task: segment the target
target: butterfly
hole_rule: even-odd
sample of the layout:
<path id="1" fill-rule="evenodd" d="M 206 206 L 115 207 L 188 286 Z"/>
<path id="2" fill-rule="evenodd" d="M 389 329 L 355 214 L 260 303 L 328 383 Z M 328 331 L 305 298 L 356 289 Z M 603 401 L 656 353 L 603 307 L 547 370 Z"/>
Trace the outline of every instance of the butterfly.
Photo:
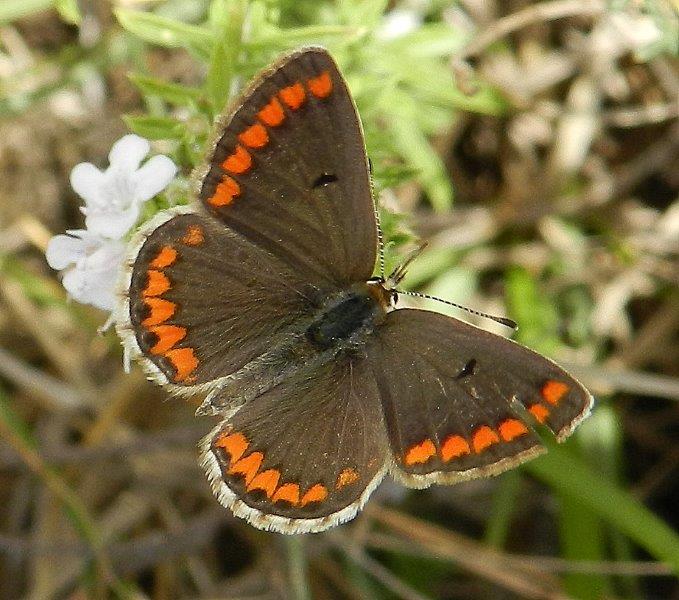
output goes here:
<path id="1" fill-rule="evenodd" d="M 590 411 L 594 399 L 580 383 L 550 360 L 509 340 L 436 312 L 396 307 L 402 268 L 390 277 L 373 276 L 379 245 L 377 220 L 361 124 L 345 81 L 328 51 L 313 46 L 288 54 L 262 73 L 248 86 L 232 111 L 219 123 L 207 164 L 198 172 L 195 203 L 161 212 L 142 227 L 132 242 L 116 324 L 127 354 L 138 358 L 151 379 L 181 395 L 206 394 L 197 414 L 218 416 L 220 422 L 201 443 L 201 463 L 219 502 L 256 527 L 284 533 L 319 532 L 354 517 L 387 472 L 406 486 L 420 488 L 498 474 L 544 452 L 533 423 L 547 427 L 562 442 Z"/>

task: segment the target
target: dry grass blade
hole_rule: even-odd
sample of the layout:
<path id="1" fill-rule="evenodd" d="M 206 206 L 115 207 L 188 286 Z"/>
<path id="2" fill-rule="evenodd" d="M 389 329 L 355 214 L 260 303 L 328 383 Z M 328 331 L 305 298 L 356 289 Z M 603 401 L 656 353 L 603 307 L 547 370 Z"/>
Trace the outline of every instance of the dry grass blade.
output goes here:
<path id="1" fill-rule="evenodd" d="M 412 517 L 401 512 L 380 506 L 372 505 L 368 510 L 373 519 L 393 532 L 405 538 L 411 543 L 415 542 L 433 553 L 453 561 L 460 566 L 502 587 L 527 598 L 558 600 L 564 600 L 569 597 L 561 591 L 559 581 L 545 575 L 527 565 L 522 569 L 516 569 L 517 565 L 505 555 L 457 533 Z"/>

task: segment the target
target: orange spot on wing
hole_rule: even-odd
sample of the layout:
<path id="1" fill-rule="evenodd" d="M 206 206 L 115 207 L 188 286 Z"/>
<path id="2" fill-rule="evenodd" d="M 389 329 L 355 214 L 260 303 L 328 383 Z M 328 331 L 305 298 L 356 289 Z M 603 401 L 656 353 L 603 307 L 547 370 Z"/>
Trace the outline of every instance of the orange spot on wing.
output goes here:
<path id="1" fill-rule="evenodd" d="M 152 261 L 150 262 L 150 266 L 157 269 L 162 269 L 166 267 L 171 266 L 176 260 L 178 255 L 176 250 L 170 246 L 163 246 L 160 251 Z"/>
<path id="2" fill-rule="evenodd" d="M 489 426 L 483 425 L 476 429 L 472 436 L 472 440 L 474 451 L 478 453 L 482 452 L 493 444 L 498 443 L 500 440 L 496 432 L 492 430 Z"/>
<path id="3" fill-rule="evenodd" d="M 217 447 L 223 448 L 230 455 L 230 463 L 231 465 L 237 462 L 248 448 L 249 444 L 244 434 L 238 432 L 228 434 L 222 434 L 214 444 Z"/>
<path id="4" fill-rule="evenodd" d="M 173 325 L 160 325 L 149 328 L 158 338 L 157 342 L 155 344 L 149 351 L 153 354 L 163 354 L 173 347 L 186 336 L 187 332 L 186 328 Z"/>
<path id="5" fill-rule="evenodd" d="M 222 166 L 225 170 L 235 174 L 240 174 L 244 173 L 250 169 L 252 165 L 252 158 L 249 152 L 241 145 L 237 145 L 233 153 L 226 158 L 222 164 Z"/>
<path id="6" fill-rule="evenodd" d="M 298 109 L 305 101 L 305 92 L 302 84 L 298 82 L 290 86 L 280 89 L 279 95 L 285 104 L 290 108 L 294 110 Z"/>
<path id="7" fill-rule="evenodd" d="M 550 411 L 545 407 L 539 404 L 534 404 L 528 407 L 528 411 L 532 414 L 539 423 L 544 423 L 548 416 Z"/>
<path id="8" fill-rule="evenodd" d="M 152 297 L 161 295 L 165 292 L 170 289 L 171 285 L 169 279 L 163 272 L 151 269 L 147 271 L 147 284 L 141 294 L 145 297 Z"/>
<path id="9" fill-rule="evenodd" d="M 271 499 L 272 502 L 285 501 L 295 505 L 299 503 L 299 494 L 300 492 L 298 484 L 286 483 L 278 488 L 274 493 Z"/>
<path id="10" fill-rule="evenodd" d="M 270 102 L 261 109 L 257 114 L 258 119 L 268 126 L 273 127 L 280 125 L 285 118 L 285 114 L 279 101 L 274 97 Z"/>
<path id="11" fill-rule="evenodd" d="M 328 97 L 332 91 L 333 86 L 331 77 L 328 71 L 324 71 L 318 77 L 307 80 L 307 86 L 313 95 L 322 99 Z"/>
<path id="12" fill-rule="evenodd" d="M 568 392 L 569 388 L 568 384 L 553 380 L 548 380 L 543 386 L 541 390 L 541 395 L 543 399 L 553 405 L 557 405 L 563 397 Z"/>
<path id="13" fill-rule="evenodd" d="M 254 478 L 261 465 L 263 458 L 263 454 L 260 452 L 254 452 L 239 460 L 230 466 L 228 473 L 234 475 L 243 475 L 247 487 Z"/>
<path id="14" fill-rule="evenodd" d="M 256 490 L 260 490 L 264 491 L 267 497 L 271 498 L 275 491 L 280 477 L 280 472 L 275 469 L 269 469 L 257 474 L 246 487 L 246 491 L 250 492 Z"/>
<path id="15" fill-rule="evenodd" d="M 339 475 L 336 484 L 336 489 L 340 489 L 345 486 L 355 482 L 359 479 L 359 474 L 352 468 L 345 468 Z"/>
<path id="16" fill-rule="evenodd" d="M 164 355 L 172 364 L 176 372 L 173 380 L 176 382 L 180 382 L 186 380 L 198 366 L 198 361 L 192 348 L 181 348 L 170 350 Z"/>
<path id="17" fill-rule="evenodd" d="M 328 496 L 328 492 L 325 486 L 321 484 L 316 484 L 308 489 L 305 493 L 301 499 L 300 504 L 303 507 L 310 503 L 315 502 L 321 502 L 325 500 Z"/>
<path id="18" fill-rule="evenodd" d="M 240 134 L 239 134 L 238 139 L 247 146 L 253 148 L 261 148 L 267 144 L 269 140 L 268 134 L 265 128 L 259 123 L 255 123 Z"/>
<path id="19" fill-rule="evenodd" d="M 470 454 L 471 450 L 469 444 L 466 439 L 459 435 L 451 435 L 446 438 L 441 446 L 441 457 L 444 462 L 447 462 L 454 458 L 457 458 L 463 455 Z"/>
<path id="20" fill-rule="evenodd" d="M 234 179 L 229 176 L 225 176 L 223 180 L 218 184 L 213 195 L 208 199 L 208 203 L 216 207 L 229 205 L 233 200 L 233 198 L 239 195 L 241 190 L 239 184 Z"/>
<path id="21" fill-rule="evenodd" d="M 200 226 L 196 225 L 189 225 L 184 236 L 182 237 L 181 241 L 185 244 L 191 246 L 198 246 L 204 242 L 204 234 L 203 230 Z"/>
<path id="22" fill-rule="evenodd" d="M 425 463 L 436 454 L 436 449 L 433 443 L 430 439 L 425 439 L 420 443 L 413 446 L 406 452 L 404 460 L 406 465 L 411 465 L 419 463 Z"/>
<path id="23" fill-rule="evenodd" d="M 145 304 L 150 310 L 149 316 L 143 320 L 141 324 L 146 327 L 158 325 L 166 321 L 172 317 L 176 311 L 177 305 L 170 301 L 159 298 L 149 297 L 144 300 Z"/>
<path id="24" fill-rule="evenodd" d="M 501 422 L 498 428 L 501 438 L 505 441 L 511 441 L 516 438 L 528 433 L 528 428 L 520 421 L 518 419 L 508 418 Z"/>

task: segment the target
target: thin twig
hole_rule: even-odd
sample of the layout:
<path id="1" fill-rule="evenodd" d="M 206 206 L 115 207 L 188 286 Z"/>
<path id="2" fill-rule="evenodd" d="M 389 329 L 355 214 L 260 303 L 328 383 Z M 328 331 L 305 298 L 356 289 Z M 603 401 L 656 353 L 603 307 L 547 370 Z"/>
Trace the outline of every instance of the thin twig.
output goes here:
<path id="1" fill-rule="evenodd" d="M 603 13 L 606 9 L 606 3 L 600 0 L 556 0 L 551 2 L 545 2 L 531 5 L 526 8 L 495 21 L 484 30 L 474 37 L 472 41 L 455 57 L 455 61 L 460 61 L 480 53 L 490 45 L 511 33 L 532 24 L 547 21 L 568 17 L 578 16 L 597 15 Z"/>

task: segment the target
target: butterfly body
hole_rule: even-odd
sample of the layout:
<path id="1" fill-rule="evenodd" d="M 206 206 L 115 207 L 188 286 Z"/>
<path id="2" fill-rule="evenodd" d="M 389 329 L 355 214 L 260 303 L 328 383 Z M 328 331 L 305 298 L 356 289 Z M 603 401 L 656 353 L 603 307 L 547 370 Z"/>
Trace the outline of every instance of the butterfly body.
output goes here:
<path id="1" fill-rule="evenodd" d="M 387 472 L 406 485 L 417 488 L 500 473 L 545 451 L 532 425 L 541 423 L 563 441 L 589 412 L 593 398 L 573 377 L 549 360 L 513 342 L 436 312 L 398 308 L 392 279 L 372 278 L 378 247 L 377 223 L 360 121 L 345 82 L 330 55 L 321 48 L 305 48 L 281 59 L 254 81 L 219 126 L 206 166 L 199 171 L 196 203 L 162 213 L 143 226 L 131 245 L 128 267 L 120 278 L 121 300 L 116 323 L 128 354 L 138 357 L 151 378 L 183 395 L 206 394 L 198 414 L 219 416 L 220 422 L 201 444 L 202 462 L 218 501 L 258 527 L 288 533 L 320 531 L 354 517 Z"/>

